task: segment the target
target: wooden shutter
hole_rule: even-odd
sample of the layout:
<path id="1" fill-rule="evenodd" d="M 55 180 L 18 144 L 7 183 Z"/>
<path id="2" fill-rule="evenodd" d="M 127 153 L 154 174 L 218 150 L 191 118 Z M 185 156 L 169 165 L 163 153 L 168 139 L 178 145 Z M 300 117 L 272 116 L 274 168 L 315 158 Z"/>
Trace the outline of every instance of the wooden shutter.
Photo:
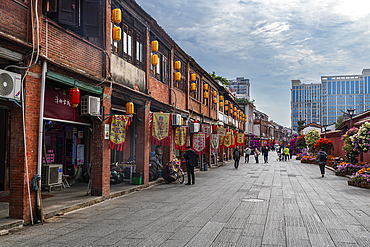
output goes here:
<path id="1" fill-rule="evenodd" d="M 78 0 L 59 0 L 58 17 L 58 23 L 70 26 L 78 26 L 78 17 L 79 9 Z"/>
<path id="2" fill-rule="evenodd" d="M 83 0 L 83 36 L 88 37 L 99 37 L 101 36 L 102 28 L 102 15 L 101 8 L 102 10 L 101 1 L 99 0 Z"/>

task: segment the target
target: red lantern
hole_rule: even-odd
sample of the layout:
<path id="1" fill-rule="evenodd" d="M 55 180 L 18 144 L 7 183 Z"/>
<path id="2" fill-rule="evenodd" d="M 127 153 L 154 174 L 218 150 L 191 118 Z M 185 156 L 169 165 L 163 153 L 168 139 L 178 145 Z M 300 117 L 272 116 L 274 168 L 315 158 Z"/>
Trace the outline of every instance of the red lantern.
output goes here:
<path id="1" fill-rule="evenodd" d="M 217 130 L 216 129 L 216 125 L 211 126 L 213 127 L 213 131 Z"/>
<path id="2" fill-rule="evenodd" d="M 196 120 L 194 120 L 194 123 L 198 123 L 198 121 Z"/>
<path id="3" fill-rule="evenodd" d="M 72 107 L 77 107 L 79 105 L 80 101 L 80 90 L 77 88 L 72 88 L 71 90 L 70 88 L 69 95 L 69 102 Z"/>

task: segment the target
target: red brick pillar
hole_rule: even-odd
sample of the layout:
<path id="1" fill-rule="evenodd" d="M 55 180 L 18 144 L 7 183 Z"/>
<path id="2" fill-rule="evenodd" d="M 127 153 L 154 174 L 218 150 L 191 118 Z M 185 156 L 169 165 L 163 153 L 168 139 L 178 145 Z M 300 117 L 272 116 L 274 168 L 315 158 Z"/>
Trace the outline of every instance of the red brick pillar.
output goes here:
<path id="1" fill-rule="evenodd" d="M 150 101 L 147 101 L 145 105 L 137 108 L 137 118 L 141 120 L 141 122 L 138 121 L 137 130 L 136 153 L 136 168 L 137 172 L 143 172 L 143 183 L 147 186 L 149 183 L 149 163 L 150 141 Z"/>
<path id="2" fill-rule="evenodd" d="M 171 131 L 171 136 L 169 146 L 163 146 L 163 166 L 168 162 L 172 161 L 174 153 L 173 149 L 174 145 L 174 134 L 175 129 L 173 128 Z"/>
<path id="3" fill-rule="evenodd" d="M 13 109 L 11 112 L 11 123 L 10 130 L 11 134 L 10 143 L 10 194 L 9 217 L 12 218 L 22 219 L 27 223 L 31 221 L 31 216 L 27 183 L 29 183 L 33 217 L 35 218 L 37 214 L 36 209 L 36 192 L 32 190 L 31 182 L 37 171 L 38 130 L 39 118 L 40 92 L 41 86 L 39 78 L 28 76 L 24 81 L 24 88 L 26 89 L 25 100 L 25 123 L 27 146 L 27 152 L 28 176 L 29 180 L 27 182 L 26 165 L 25 160 L 23 131 L 22 120 L 22 109 L 14 104 Z M 36 66 L 29 70 L 36 74 L 40 74 L 42 69 L 38 66 Z"/>
<path id="4" fill-rule="evenodd" d="M 208 141 L 206 141 L 205 159 L 205 163 L 207 163 L 209 168 L 210 166 L 211 168 L 211 136 Z"/>
<path id="5" fill-rule="evenodd" d="M 110 194 L 110 157 L 109 140 L 104 138 L 105 124 L 109 124 L 110 120 L 109 118 L 102 122 L 98 118 L 94 118 L 93 124 L 92 143 L 92 187 L 91 194 L 95 196 L 103 196 L 103 198 L 109 198 Z M 105 87 L 103 95 L 104 99 L 101 103 L 104 107 L 106 116 L 110 115 L 111 102 L 111 98 L 106 96 L 110 92 L 110 96 L 111 92 L 109 87 Z"/>

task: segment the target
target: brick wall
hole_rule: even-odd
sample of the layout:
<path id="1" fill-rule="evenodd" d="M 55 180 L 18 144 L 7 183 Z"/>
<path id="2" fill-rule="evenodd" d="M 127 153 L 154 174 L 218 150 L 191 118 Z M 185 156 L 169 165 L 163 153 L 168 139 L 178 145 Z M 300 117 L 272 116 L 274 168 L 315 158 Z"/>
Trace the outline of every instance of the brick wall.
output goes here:
<path id="1" fill-rule="evenodd" d="M 0 31 L 22 40 L 25 41 L 27 37 L 27 12 L 28 10 L 25 4 L 19 3 L 13 0 L 0 0 Z"/>
<path id="2" fill-rule="evenodd" d="M 176 97 L 177 101 L 176 103 L 176 107 L 183 110 L 188 110 L 186 106 L 187 101 L 187 97 L 185 93 L 182 91 L 176 88 L 174 88 L 174 90 L 176 93 Z M 173 95 L 173 99 L 172 102 L 174 102 L 175 97 Z"/>
<path id="3" fill-rule="evenodd" d="M 149 84 L 150 92 L 152 97 L 160 102 L 167 103 L 165 104 L 170 104 L 169 94 L 169 90 L 170 90 L 167 85 L 166 85 L 152 77 L 150 77 L 149 80 Z"/>
<path id="4" fill-rule="evenodd" d="M 149 121 L 150 117 L 150 101 L 147 101 L 145 105 L 138 108 L 137 113 L 137 117 L 143 121 L 140 123 L 138 123 L 136 131 L 138 136 L 136 144 L 136 168 L 137 172 L 143 172 L 143 183 L 148 186 L 149 182 L 149 163 L 150 141 L 150 132 L 149 134 L 150 125 Z"/>
<path id="5" fill-rule="evenodd" d="M 109 123 L 109 118 L 102 123 L 98 118 L 94 118 L 93 124 L 92 143 L 92 189 L 91 194 L 95 196 L 102 196 L 105 198 L 109 198 L 110 192 L 110 157 L 109 140 L 104 139 L 104 125 Z M 111 101 L 110 97 L 105 98 L 101 105 L 105 107 L 105 114 L 109 114 L 109 110 L 111 106 Z M 104 88 L 104 97 L 109 93 L 109 87 Z"/>
<path id="6" fill-rule="evenodd" d="M 29 176 L 29 182 L 26 178 L 26 167 L 24 155 L 24 151 L 22 117 L 22 110 L 16 105 L 11 113 L 11 133 L 10 148 L 11 152 L 10 157 L 10 197 L 9 216 L 12 218 L 24 219 L 26 223 L 31 221 L 28 194 L 27 182 L 30 183 L 37 170 L 38 131 L 39 120 L 40 84 L 40 79 L 35 77 L 27 76 L 24 82 L 26 91 L 25 98 L 25 116 L 27 148 L 27 160 Z M 33 191 L 31 186 L 31 196 L 33 212 L 33 216 L 36 217 L 36 192 Z M 35 66 L 29 71 L 37 74 L 41 74 L 41 67 Z"/>
<path id="7" fill-rule="evenodd" d="M 45 21 L 45 18 L 42 22 L 42 30 L 40 44 L 42 47 L 42 52 L 55 61 L 62 63 L 75 69 L 82 69 L 83 71 L 87 71 L 94 76 L 102 77 L 102 72 L 104 68 L 103 64 L 103 60 L 105 57 L 102 51 L 96 46 L 73 33 L 65 30 L 60 27 L 52 21 Z"/>

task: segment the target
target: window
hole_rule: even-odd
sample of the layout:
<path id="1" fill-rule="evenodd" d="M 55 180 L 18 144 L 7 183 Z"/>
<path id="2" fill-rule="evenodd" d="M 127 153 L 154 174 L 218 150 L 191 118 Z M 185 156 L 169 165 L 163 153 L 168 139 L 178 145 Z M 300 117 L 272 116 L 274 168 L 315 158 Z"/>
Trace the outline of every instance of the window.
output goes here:
<path id="1" fill-rule="evenodd" d="M 120 24 L 114 24 L 121 28 L 121 41 L 112 41 L 113 45 L 112 49 L 114 53 L 128 62 L 144 70 L 144 62 L 143 58 L 145 57 L 144 38 L 144 34 L 145 26 L 125 10 L 121 8 L 122 16 L 122 20 Z M 120 8 L 120 4 L 115 6 L 112 2 L 112 8 Z M 113 28 L 113 22 L 112 25 Z"/>
<path id="2" fill-rule="evenodd" d="M 349 81 L 346 81 L 346 94 L 349 94 L 350 90 L 350 86 Z"/>
<path id="3" fill-rule="evenodd" d="M 158 50 L 155 54 L 158 56 L 158 63 L 156 66 L 150 65 L 150 71 L 151 69 L 150 75 L 163 83 L 167 85 L 169 84 L 169 59 L 168 61 L 169 53 L 169 49 L 161 42 L 157 40 L 159 39 L 154 35 L 152 34 L 150 38 L 150 51 L 151 49 L 151 44 L 154 40 L 158 41 Z M 179 88 L 180 85 L 179 82 L 175 81 L 175 74 L 173 75 L 174 87 Z M 142 46 L 140 42 L 136 44 L 136 49 L 139 53 Z M 154 54 L 152 51 L 148 61 L 151 65 L 151 56 Z M 184 75 L 180 70 L 181 76 L 181 80 L 183 79 Z M 174 71 L 174 73 L 178 72 L 179 71 Z M 137 55 L 137 57 L 139 57 L 140 58 L 141 57 Z"/>
<path id="4" fill-rule="evenodd" d="M 66 0 L 60 1 L 54 0 L 49 2 L 49 0 L 42 0 L 42 10 L 44 15 L 49 18 L 55 21 L 62 26 L 81 36 L 86 38 L 93 43 L 97 45 L 102 46 L 103 42 L 102 36 L 103 26 L 103 9 L 104 11 L 102 0 Z"/>
<path id="5" fill-rule="evenodd" d="M 195 99 L 198 100 L 199 100 L 199 79 L 197 76 L 195 81 L 191 81 L 190 79 L 189 84 L 190 82 L 189 88 L 191 88 L 191 84 L 194 83 L 195 83 L 196 87 L 195 91 L 190 90 L 190 96 Z M 189 72 L 189 79 L 191 75 L 191 74 L 195 72 Z M 211 96 L 209 93 L 208 97 L 211 98 Z"/>

